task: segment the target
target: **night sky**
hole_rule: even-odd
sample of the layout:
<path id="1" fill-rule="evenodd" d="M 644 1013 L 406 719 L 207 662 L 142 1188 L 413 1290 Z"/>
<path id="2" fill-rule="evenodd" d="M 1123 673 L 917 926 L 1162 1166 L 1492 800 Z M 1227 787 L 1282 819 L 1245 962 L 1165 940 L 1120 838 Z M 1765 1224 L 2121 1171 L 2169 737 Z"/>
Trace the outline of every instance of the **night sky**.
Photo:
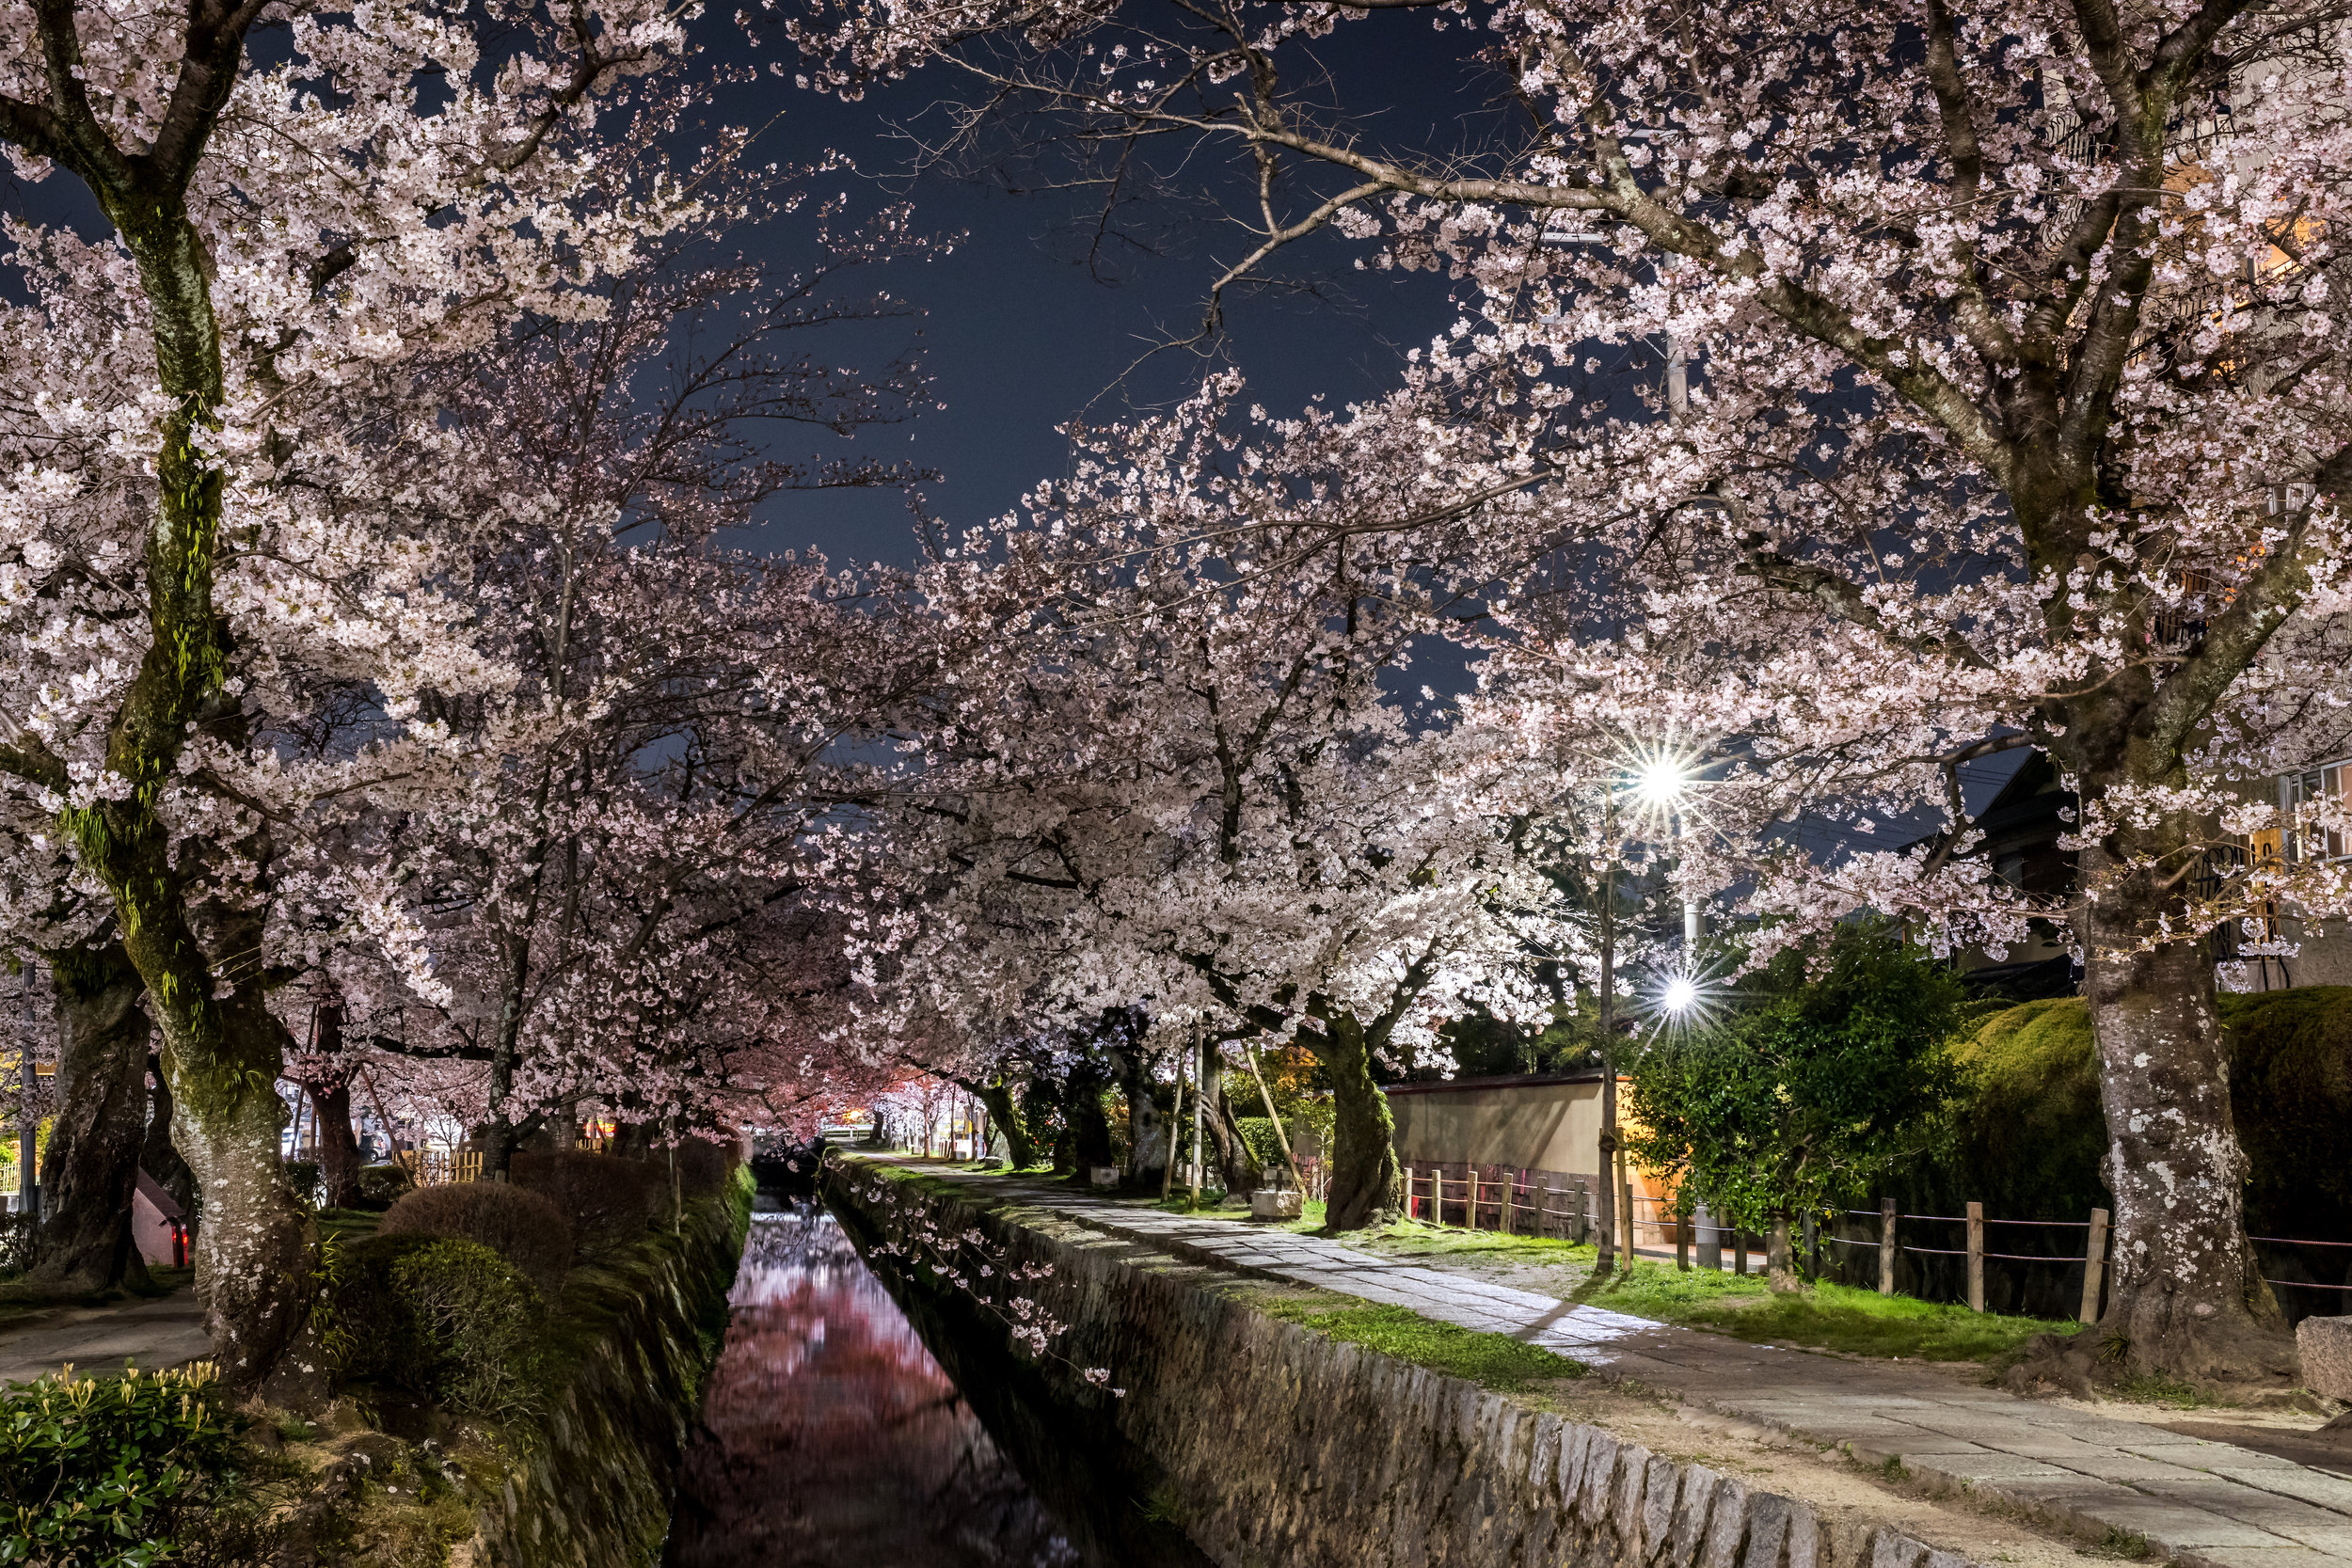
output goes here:
<path id="1" fill-rule="evenodd" d="M 897 270 L 887 286 L 929 311 L 918 326 L 939 404 L 910 430 L 882 431 L 871 439 L 944 475 L 924 492 L 929 510 L 956 529 L 1001 513 L 1036 483 L 1065 471 L 1068 447 L 1055 427 L 1080 414 L 1096 422 L 1183 399 L 1216 362 L 1185 350 L 1167 350 L 1130 370 L 1152 344 L 1192 334 L 1212 279 L 1254 243 L 1235 226 L 1220 225 L 1205 205 L 1134 214 L 1146 245 L 1109 245 L 1089 264 L 1099 207 L 1083 193 L 1006 189 L 1036 171 L 915 172 L 906 134 L 937 136 L 944 121 L 937 104 L 961 84 L 940 70 L 849 104 L 774 82 L 719 100 L 714 111 L 742 124 L 784 114 L 759 145 L 767 158 L 805 163 L 831 148 L 850 155 L 866 179 L 834 177 L 853 198 L 910 198 L 926 232 L 963 236 L 949 257 Z M 1316 290 L 1228 296 L 1222 358 L 1248 375 L 1251 398 L 1280 415 L 1322 392 L 1329 404 L 1378 394 L 1393 384 L 1406 354 L 1455 319 L 1444 279 L 1353 270 L 1359 250 L 1335 236 L 1298 248 L 1286 270 Z M 1379 103 L 1395 105 L 1421 135 L 1447 117 L 1483 119 L 1483 94 L 1467 90 L 1469 73 L 1422 49 L 1405 50 L 1401 30 L 1343 29 L 1331 62 Z M 916 545 L 901 500 L 881 494 L 787 498 L 764 533 L 769 547 L 815 546 L 836 558 L 911 560 Z M 907 341 L 904 326 L 885 325 L 843 334 L 846 363 L 872 362 Z M 806 238 L 788 219 L 752 242 L 786 261 Z M 1195 159 L 1185 172 L 1195 191 L 1231 179 L 1234 166 Z"/>
<path id="2" fill-rule="evenodd" d="M 771 75 L 708 95 L 708 120 L 680 134 L 682 162 L 718 123 L 764 127 L 754 160 L 805 166 L 836 150 L 857 166 L 811 183 L 817 195 L 846 194 L 854 213 L 910 198 L 925 233 L 961 237 L 951 254 L 861 278 L 925 309 L 924 317 L 832 329 L 822 352 L 836 364 L 877 368 L 912 346 L 922 348 L 938 404 L 911 425 L 865 432 L 856 446 L 940 471 L 921 501 L 953 531 L 1006 511 L 1034 483 L 1065 471 L 1068 447 L 1055 427 L 1080 414 L 1098 422 L 1184 398 L 1216 362 L 1234 364 L 1249 377 L 1251 398 L 1281 415 L 1321 392 L 1333 406 L 1392 386 L 1406 354 L 1454 320 L 1446 279 L 1354 270 L 1360 250 L 1333 235 L 1286 252 L 1283 271 L 1314 290 L 1229 295 L 1219 362 L 1173 350 L 1129 370 L 1152 343 L 1191 333 L 1212 278 L 1255 241 L 1216 216 L 1214 199 L 1134 214 L 1151 249 L 1114 244 L 1091 268 L 1086 254 L 1099 209 L 1084 193 L 1008 191 L 1006 169 L 915 173 L 906 133 L 938 135 L 941 101 L 962 84 L 938 68 L 852 104 L 823 97 Z M 1464 34 L 1433 35 L 1425 19 L 1384 19 L 1345 26 L 1315 46 L 1317 62 L 1345 86 L 1356 127 L 1376 142 L 1466 146 L 1492 130 L 1492 84 L 1464 61 Z M 905 499 L 891 492 L 836 492 L 780 497 L 750 546 L 819 550 L 836 561 L 913 561 L 918 546 Z M 104 220 L 69 174 L 26 186 L 0 167 L 0 210 L 102 233 Z M 800 215 L 738 236 L 744 251 L 787 266 L 813 256 L 811 220 Z M 1195 197 L 1245 197 L 1224 151 L 1186 159 L 1181 180 Z M 747 55 L 740 37 L 716 17 L 699 24 L 708 64 L 792 59 L 771 48 Z M 779 456 L 824 452 L 827 436 L 790 432 L 776 442 Z M 258 32 L 251 50 L 266 61 L 279 39 Z M 0 276 L 0 292 L 18 297 L 12 277 Z"/>

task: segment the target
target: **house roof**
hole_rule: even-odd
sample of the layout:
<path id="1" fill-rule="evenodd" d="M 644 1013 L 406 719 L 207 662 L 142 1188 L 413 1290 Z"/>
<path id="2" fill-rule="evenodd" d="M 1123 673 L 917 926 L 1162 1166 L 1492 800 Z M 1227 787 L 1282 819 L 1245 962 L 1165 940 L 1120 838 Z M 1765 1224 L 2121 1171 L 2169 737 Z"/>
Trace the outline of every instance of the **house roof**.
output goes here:
<path id="1" fill-rule="evenodd" d="M 1384 1086 L 1383 1093 L 1390 1095 L 1446 1093 L 1517 1088 L 1530 1088 L 1565 1085 L 1599 1083 L 1604 1075 L 1598 1068 L 1565 1074 L 1525 1074 L 1414 1083 L 1394 1084 Z"/>
<path id="2" fill-rule="evenodd" d="M 173 1220 L 184 1218 L 184 1211 L 156 1180 L 142 1168 L 136 1174 L 136 1191 L 148 1200 L 165 1219 Z"/>

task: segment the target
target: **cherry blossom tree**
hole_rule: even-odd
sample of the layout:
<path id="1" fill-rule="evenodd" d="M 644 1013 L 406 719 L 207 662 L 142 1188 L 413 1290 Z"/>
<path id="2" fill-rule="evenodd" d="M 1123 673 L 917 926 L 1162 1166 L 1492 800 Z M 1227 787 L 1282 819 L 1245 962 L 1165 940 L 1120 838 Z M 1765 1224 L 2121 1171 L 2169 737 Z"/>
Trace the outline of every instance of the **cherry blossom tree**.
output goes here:
<path id="1" fill-rule="evenodd" d="M 1392 428 L 1371 449 L 1331 419 L 1264 423 L 1229 407 L 1240 386 L 1227 378 L 1169 417 L 1087 434 L 1073 477 L 1033 497 L 1029 517 L 975 532 L 925 578 L 924 595 L 946 627 L 986 626 L 922 734 L 926 752 L 895 820 L 922 926 L 879 990 L 910 1014 L 943 1019 L 972 1037 L 1085 1026 L 1107 1009 L 1143 1006 L 1163 1035 L 1291 1037 L 1311 1046 L 1332 1079 L 1339 1110 L 1330 1223 L 1350 1229 L 1397 1206 L 1397 1171 L 1374 1062 L 1435 1058 L 1441 1022 L 1477 1007 L 1507 1022 L 1543 1022 L 1557 1000 L 1532 973 L 1574 943 L 1575 930 L 1529 848 L 1551 805 L 1555 778 L 1492 736 L 1444 727 L 1428 700 L 1389 690 L 1456 604 L 1420 565 L 1402 520 L 1419 515 L 1422 464 L 1397 458 L 1425 443 Z M 1263 448 L 1240 440 L 1233 424 L 1263 423 Z"/>
<path id="2" fill-rule="evenodd" d="M 292 1038 L 271 991 L 318 967 L 326 910 L 349 911 L 365 940 L 419 967 L 425 932 L 374 863 L 327 853 L 337 831 L 382 820 L 428 780 L 465 795 L 450 749 L 473 716 L 556 743 L 571 716 L 531 712 L 533 672 L 465 589 L 501 533 L 543 531 L 567 491 L 524 483 L 510 437 L 449 401 L 450 369 L 517 334 L 581 332 L 626 358 L 643 344 L 638 306 L 704 285 L 661 280 L 679 250 L 778 207 L 739 166 L 744 137 L 723 132 L 683 166 L 664 150 L 696 88 L 675 69 L 692 54 L 679 12 L 629 1 L 462 16 L 418 4 L 352 13 L 229 4 L 102 9 L 29 0 L 0 8 L 0 137 L 19 179 L 78 181 L 111 227 L 101 238 L 16 222 L 7 260 L 25 303 L 0 309 L 7 659 L 0 663 L 0 762 L 14 810 L 51 819 L 26 841 L 71 851 L 60 878 L 89 904 L 74 935 L 113 931 L 143 988 L 175 1114 L 175 1140 L 203 1188 L 199 1286 L 225 1377 L 294 1398 L 313 1389 L 323 1360 L 303 1352 L 314 1237 L 277 1159 L 284 1108 L 274 1087 Z M 865 394 L 815 373 L 791 384 L 737 358 L 674 407 L 684 422 L 629 442 L 647 515 L 696 526 L 779 485 L 893 477 L 881 466 L 801 473 L 722 447 L 761 419 L 824 419 Z M 776 573 L 704 557 L 675 540 L 639 562 L 599 559 L 608 577 L 677 563 L 658 592 L 755 596 Z M 662 826 L 651 806 L 616 808 L 609 846 L 622 852 Z M 806 307 L 775 277 L 723 285 L 768 288 L 775 325 Z M 301 751 L 301 733 L 373 728 L 364 744 Z M 617 522 L 608 499 L 575 520 L 608 534 Z M 890 374 L 867 389 L 903 404 L 905 376 Z"/>
<path id="3" fill-rule="evenodd" d="M 2221 0 L 1715 4 L 1665 16 L 1600 2 L 1209 7 L 922 5 L 793 13 L 813 85 L 839 90 L 934 61 L 977 84 L 966 129 L 1007 108 L 1048 116 L 1082 159 L 1232 153 L 1253 177 L 1233 216 L 1255 231 L 1212 297 L 1312 235 L 1355 240 L 1367 265 L 1441 269 L 1470 305 L 1456 332 L 1416 357 L 1407 380 L 1492 417 L 1533 417 L 1527 446 L 1506 462 L 1456 463 L 1463 492 L 1494 486 L 1474 561 L 1525 638 L 1514 653 L 1555 715 L 1603 709 L 1738 753 L 1714 800 L 1721 853 L 1689 875 L 1759 875 L 1754 907 L 1802 927 L 1867 905 L 1963 940 L 2020 932 L 2033 914 L 2063 923 L 2082 954 L 2099 1048 L 2121 1242 L 2104 1333 L 2127 1345 L 2130 1368 L 2223 1380 L 2292 1376 L 2292 1349 L 2248 1248 L 2207 930 L 2282 898 L 2324 918 L 2348 911 L 2340 867 L 2235 851 L 2282 823 L 2261 781 L 2341 752 L 2344 736 L 2346 403 L 2343 264 L 2350 38 L 2331 5 Z M 1974 860 L 1952 769 L 1989 747 L 2042 748 L 2080 799 L 2075 891 L 2035 905 L 1994 884 Z M 1480 143 L 1413 145 L 1367 128 L 1380 104 L 1311 56 L 1334 27 L 1437 26 L 1511 110 Z M 1823 863 L 1784 852 L 1794 816 L 1842 815 L 1855 831 L 1920 810 L 1949 814 L 1943 841 Z"/>

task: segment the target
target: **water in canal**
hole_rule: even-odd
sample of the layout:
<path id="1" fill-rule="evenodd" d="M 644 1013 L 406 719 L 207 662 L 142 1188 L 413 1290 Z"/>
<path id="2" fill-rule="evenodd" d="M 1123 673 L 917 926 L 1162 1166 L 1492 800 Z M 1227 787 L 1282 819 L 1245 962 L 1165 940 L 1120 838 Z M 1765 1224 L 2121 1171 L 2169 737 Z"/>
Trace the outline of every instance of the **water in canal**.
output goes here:
<path id="1" fill-rule="evenodd" d="M 1130 1520 L 1076 1519 L 1074 1529 L 1043 1502 L 828 1212 L 807 1204 L 783 1213 L 756 1213 L 732 1297 L 732 1321 L 707 1394 L 702 1427 L 688 1452 L 667 1554 L 668 1568 L 1109 1568 L 1100 1544 L 1129 1534 Z M 1030 1473 L 1066 1471 L 1052 1454 L 1024 1454 Z M 1179 1537 L 1160 1561 L 1204 1561 Z M 1082 1494 L 1058 1497 L 1066 1513 L 1089 1507 Z M 1052 1423 L 1013 1422 L 1028 1433 Z"/>

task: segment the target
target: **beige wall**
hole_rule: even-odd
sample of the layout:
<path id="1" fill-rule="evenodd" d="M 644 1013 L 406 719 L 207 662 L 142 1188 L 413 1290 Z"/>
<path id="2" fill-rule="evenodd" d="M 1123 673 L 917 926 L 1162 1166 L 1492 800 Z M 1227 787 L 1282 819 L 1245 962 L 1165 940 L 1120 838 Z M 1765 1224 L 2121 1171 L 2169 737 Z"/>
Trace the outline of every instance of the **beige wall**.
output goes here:
<path id="1" fill-rule="evenodd" d="M 1406 1164 L 1470 1163 L 1591 1175 L 1597 1172 L 1601 1084 L 1597 1082 L 1500 1085 L 1489 1088 L 1441 1086 L 1389 1094 L 1399 1159 Z"/>

